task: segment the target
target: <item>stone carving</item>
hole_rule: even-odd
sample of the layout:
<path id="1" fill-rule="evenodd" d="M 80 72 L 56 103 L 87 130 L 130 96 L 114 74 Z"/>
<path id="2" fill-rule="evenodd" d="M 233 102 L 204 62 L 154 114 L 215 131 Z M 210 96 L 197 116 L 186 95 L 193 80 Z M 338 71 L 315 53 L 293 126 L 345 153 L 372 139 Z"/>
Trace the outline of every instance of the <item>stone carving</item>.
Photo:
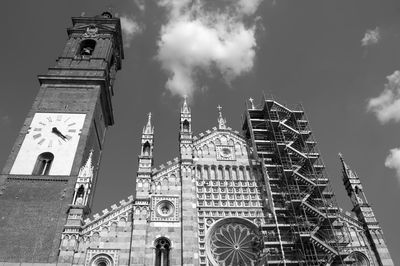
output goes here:
<path id="1" fill-rule="evenodd" d="M 98 28 L 96 26 L 92 25 L 90 25 L 90 26 L 86 28 L 86 32 L 83 35 L 84 38 L 94 38 L 98 37 Z"/>

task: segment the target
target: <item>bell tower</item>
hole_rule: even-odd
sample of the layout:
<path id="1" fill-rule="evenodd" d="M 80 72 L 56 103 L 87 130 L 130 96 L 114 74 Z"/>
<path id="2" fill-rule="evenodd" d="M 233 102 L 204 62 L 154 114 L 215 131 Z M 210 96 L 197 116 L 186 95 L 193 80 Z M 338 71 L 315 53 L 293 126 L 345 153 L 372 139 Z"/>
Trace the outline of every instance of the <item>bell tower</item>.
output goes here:
<path id="1" fill-rule="evenodd" d="M 344 160 L 342 154 L 339 154 L 342 167 L 343 181 L 346 190 L 351 200 L 353 207 L 352 211 L 355 213 L 358 219 L 363 225 L 369 242 L 377 260 L 379 265 L 391 266 L 394 265 L 387 247 L 384 240 L 383 231 L 376 218 L 371 206 L 367 201 L 362 184 L 358 176 L 349 167 Z"/>
<path id="2" fill-rule="evenodd" d="M 185 265 L 199 265 L 198 256 L 197 231 L 197 214 L 196 210 L 193 206 L 193 200 L 195 197 L 195 191 L 196 185 L 193 170 L 193 139 L 192 128 L 191 111 L 187 103 L 186 96 L 183 105 L 181 109 L 180 118 L 179 146 L 180 154 L 180 165 L 181 187 L 181 210 L 182 220 L 181 231 L 182 239 L 181 241 L 182 245 L 181 249 L 186 251 L 182 253 L 182 258 L 181 258 Z"/>
<path id="3" fill-rule="evenodd" d="M 150 112 L 148 115 L 148 119 L 147 123 L 144 127 L 142 132 L 141 145 L 141 151 L 138 157 L 138 169 L 136 181 L 137 185 L 136 186 L 136 197 L 142 199 L 147 199 L 149 196 L 149 192 L 151 180 L 151 176 L 153 164 L 154 135 L 154 127 L 152 126 L 151 119 L 152 116 Z"/>
<path id="4" fill-rule="evenodd" d="M 39 91 L 19 133 L 17 139 L 0 177 L 0 262 L 52 263 L 57 261 L 61 237 L 70 209 L 79 205 L 85 210 L 81 218 L 89 214 L 105 137 L 108 127 L 114 124 L 112 101 L 116 73 L 121 67 L 123 52 L 120 19 L 112 17 L 111 13 L 106 12 L 96 17 L 72 17 L 72 26 L 67 29 L 68 37 L 65 47 L 56 61 L 55 66 L 49 68 L 47 74 L 38 76 L 40 86 Z"/>

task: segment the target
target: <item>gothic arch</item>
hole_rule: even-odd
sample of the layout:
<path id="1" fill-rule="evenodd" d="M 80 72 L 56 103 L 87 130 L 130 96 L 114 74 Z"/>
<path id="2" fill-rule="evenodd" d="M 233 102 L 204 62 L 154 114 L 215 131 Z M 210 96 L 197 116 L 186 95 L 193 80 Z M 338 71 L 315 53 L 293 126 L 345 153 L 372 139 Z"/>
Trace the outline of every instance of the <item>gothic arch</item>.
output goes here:
<path id="1" fill-rule="evenodd" d="M 182 128 L 183 132 L 189 132 L 190 130 L 190 122 L 189 124 L 188 120 L 184 120 L 182 124 Z"/>
<path id="2" fill-rule="evenodd" d="M 170 257 L 171 243 L 169 239 L 165 237 L 159 237 L 154 241 L 155 253 L 155 266 L 170 266 Z"/>
<path id="3" fill-rule="evenodd" d="M 209 144 L 209 149 L 210 153 L 213 152 L 215 153 L 215 146 L 214 142 L 211 141 Z"/>
<path id="4" fill-rule="evenodd" d="M 143 155 L 146 156 L 150 156 L 151 152 L 151 149 L 150 144 L 147 140 L 143 146 Z"/>
<path id="5" fill-rule="evenodd" d="M 224 135 L 223 134 L 220 138 L 222 146 L 223 145 L 227 145 L 227 141 L 228 141 L 227 137 Z"/>
<path id="6" fill-rule="evenodd" d="M 204 155 L 208 155 L 209 153 L 209 148 L 206 143 L 205 145 L 204 143 L 203 148 Z"/>

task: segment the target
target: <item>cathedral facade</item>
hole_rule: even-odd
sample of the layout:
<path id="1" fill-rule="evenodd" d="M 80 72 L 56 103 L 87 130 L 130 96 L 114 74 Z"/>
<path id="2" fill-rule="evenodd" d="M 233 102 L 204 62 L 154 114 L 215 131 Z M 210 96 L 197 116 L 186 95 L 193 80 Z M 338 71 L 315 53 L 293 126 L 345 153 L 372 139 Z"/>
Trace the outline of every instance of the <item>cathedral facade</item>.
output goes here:
<path id="1" fill-rule="evenodd" d="M 96 266 L 139 265 L 155 266 L 194 265 L 208 266 L 305 265 L 394 265 L 384 240 L 382 230 L 364 193 L 360 179 L 349 167 L 341 156 L 344 185 L 353 205 L 352 213 L 344 212 L 338 207 L 305 114 L 301 107 L 288 107 L 272 99 L 265 99 L 257 106 L 250 100 L 245 111 L 243 126 L 240 132 L 229 128 L 220 110 L 216 127 L 194 136 L 192 128 L 191 109 L 185 99 L 179 117 L 179 156 L 157 167 L 153 167 L 154 147 L 154 128 L 149 114 L 147 124 L 143 127 L 136 183 L 136 193 L 94 215 L 90 213 L 106 131 L 113 123 L 112 99 L 116 74 L 121 67 L 123 55 L 120 20 L 107 12 L 95 17 L 76 17 L 72 19 L 73 25 L 68 30 L 68 40 L 62 54 L 46 75 L 39 76 L 40 90 L 27 117 L 0 177 L 0 265 Z"/>

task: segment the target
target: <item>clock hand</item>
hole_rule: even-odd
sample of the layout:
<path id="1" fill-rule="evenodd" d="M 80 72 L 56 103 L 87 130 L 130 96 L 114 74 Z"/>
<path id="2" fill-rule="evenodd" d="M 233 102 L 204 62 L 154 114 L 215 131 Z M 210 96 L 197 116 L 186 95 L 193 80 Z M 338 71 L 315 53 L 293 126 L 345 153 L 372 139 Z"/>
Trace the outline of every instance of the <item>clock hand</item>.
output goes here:
<path id="1" fill-rule="evenodd" d="M 62 134 L 56 127 L 53 127 L 52 129 L 52 133 L 56 134 L 58 136 L 64 140 L 64 141 L 68 138 Z"/>

